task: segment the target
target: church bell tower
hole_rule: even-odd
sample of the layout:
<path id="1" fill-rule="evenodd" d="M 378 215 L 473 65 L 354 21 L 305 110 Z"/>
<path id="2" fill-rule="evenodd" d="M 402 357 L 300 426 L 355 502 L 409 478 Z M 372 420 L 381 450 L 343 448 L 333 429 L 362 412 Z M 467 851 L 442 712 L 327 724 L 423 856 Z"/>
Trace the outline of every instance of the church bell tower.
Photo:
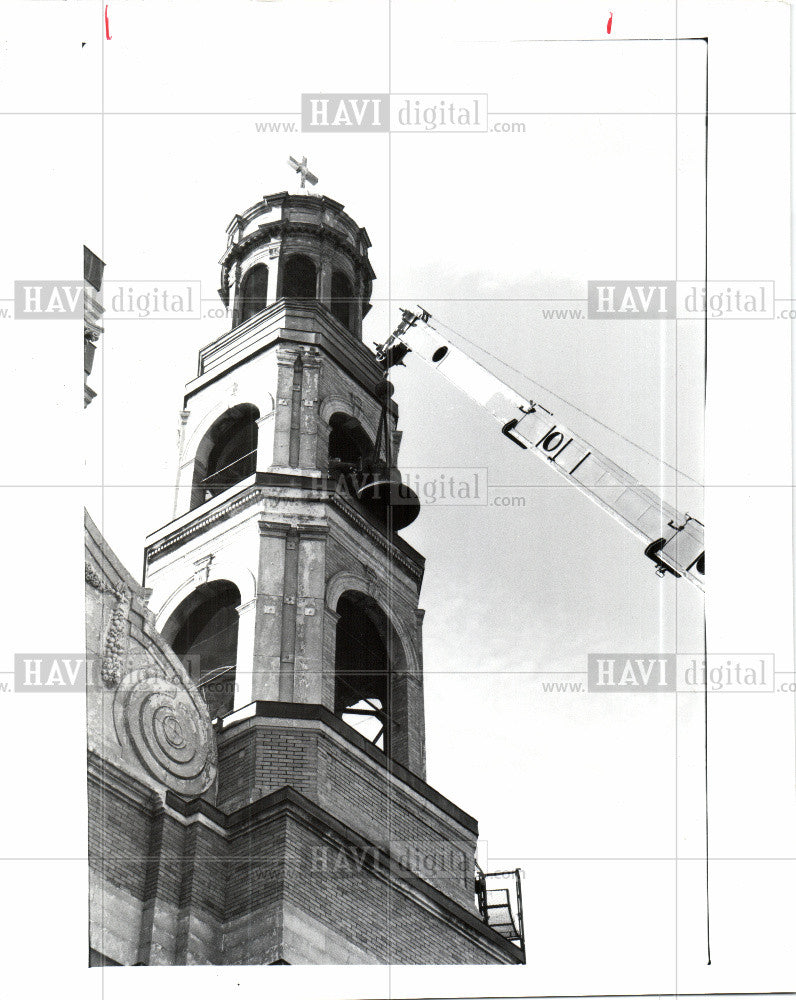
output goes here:
<path id="1" fill-rule="evenodd" d="M 307 963 L 513 963 L 523 961 L 523 951 L 488 923 L 476 904 L 476 821 L 426 783 L 421 609 L 417 608 L 425 561 L 399 534 L 419 513 L 418 497 L 399 483 L 397 410 L 385 372 L 361 339 L 374 279 L 367 233 L 330 197 L 281 192 L 267 196 L 230 222 L 221 263 L 220 296 L 230 311 L 231 329 L 200 350 L 197 373 L 186 385 L 180 420 L 178 469 L 173 519 L 146 539 L 145 582 L 158 629 L 182 662 L 207 704 L 217 742 L 218 778 L 211 792 L 173 808 L 186 817 L 202 814 L 205 827 L 218 829 L 214 854 L 228 860 L 206 879 L 222 883 L 223 902 L 196 908 L 180 931 L 182 961 L 228 964 Z"/>

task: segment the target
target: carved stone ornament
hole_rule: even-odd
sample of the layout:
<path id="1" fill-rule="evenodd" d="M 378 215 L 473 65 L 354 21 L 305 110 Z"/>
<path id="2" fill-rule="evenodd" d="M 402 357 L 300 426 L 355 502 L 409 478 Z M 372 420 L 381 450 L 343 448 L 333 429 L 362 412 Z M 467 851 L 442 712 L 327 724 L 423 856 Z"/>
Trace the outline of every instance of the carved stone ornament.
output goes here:
<path id="1" fill-rule="evenodd" d="M 104 594 L 112 594 L 117 604 L 111 613 L 102 649 L 101 677 L 107 687 L 112 687 L 118 683 L 123 673 L 128 638 L 127 629 L 131 598 L 130 594 L 121 582 L 111 585 L 104 583 L 101 577 L 91 564 L 85 562 L 85 580 L 91 586 Z"/>
<path id="2" fill-rule="evenodd" d="M 127 643 L 127 630 L 130 601 L 129 595 L 123 588 L 113 591 L 117 601 L 116 607 L 112 611 L 103 647 L 101 674 L 103 681 L 107 687 L 112 687 L 118 683 L 123 673 Z"/>
<path id="3" fill-rule="evenodd" d="M 85 564 L 85 581 L 94 588 L 102 591 L 104 590 L 104 586 L 99 575 L 87 561 Z"/>
<path id="4" fill-rule="evenodd" d="M 216 774 L 216 745 L 209 718 L 189 689 L 181 683 L 179 677 L 170 676 L 165 668 L 155 664 L 132 670 L 123 677 L 114 695 L 113 716 L 118 738 L 123 747 L 134 754 L 146 770 L 165 785 L 183 795 L 198 795 L 212 784 Z"/>

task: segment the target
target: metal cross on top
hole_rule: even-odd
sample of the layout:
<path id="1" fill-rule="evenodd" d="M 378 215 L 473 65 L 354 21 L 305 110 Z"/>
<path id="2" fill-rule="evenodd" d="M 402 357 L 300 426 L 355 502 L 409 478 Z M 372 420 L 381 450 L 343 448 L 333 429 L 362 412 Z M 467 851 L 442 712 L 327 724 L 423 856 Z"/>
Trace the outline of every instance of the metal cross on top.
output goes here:
<path id="1" fill-rule="evenodd" d="M 295 171 L 301 175 L 301 189 L 305 188 L 307 182 L 313 185 L 318 184 L 318 178 L 307 168 L 307 158 L 305 155 L 300 162 L 291 156 L 288 160 L 288 163 Z"/>

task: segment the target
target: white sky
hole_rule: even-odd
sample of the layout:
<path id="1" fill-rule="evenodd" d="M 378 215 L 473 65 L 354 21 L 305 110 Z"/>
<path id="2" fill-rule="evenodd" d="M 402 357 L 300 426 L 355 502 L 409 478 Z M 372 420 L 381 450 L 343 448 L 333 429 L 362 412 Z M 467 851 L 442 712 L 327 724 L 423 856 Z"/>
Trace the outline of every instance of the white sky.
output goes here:
<path id="1" fill-rule="evenodd" d="M 489 19 L 472 3 L 385 4 L 337 2 L 195 4 L 111 4 L 112 41 L 105 45 L 104 135 L 92 117 L 71 120 L 84 131 L 84 181 L 105 172 L 101 215 L 95 194 L 82 214 L 83 239 L 107 260 L 106 281 L 199 280 L 206 307 L 214 306 L 227 222 L 266 193 L 296 187 L 284 160 L 306 154 L 324 193 L 338 200 L 371 237 L 375 305 L 365 324 L 365 343 L 381 341 L 396 324 L 399 306 L 420 303 L 446 323 L 696 480 L 703 476 L 702 335 L 701 324 L 544 320 L 542 308 L 581 307 L 591 278 L 700 279 L 704 261 L 703 43 L 602 41 L 608 12 L 591 4 L 491 4 Z M 429 506 L 403 536 L 428 558 L 424 590 L 428 782 L 478 818 L 491 867 L 524 867 L 530 964 L 499 979 L 450 978 L 438 988 L 514 993 L 788 989 L 794 978 L 787 947 L 795 926 L 776 908 L 783 886 L 796 883 L 793 855 L 793 703 L 785 695 L 713 699 L 714 966 L 704 967 L 702 706 L 697 698 L 544 693 L 541 680 L 570 679 L 591 652 L 700 652 L 703 600 L 683 582 L 659 581 L 639 542 L 501 435 L 488 417 L 412 359 L 394 374 L 403 432 L 401 467 L 487 467 L 489 482 L 526 501 L 516 508 Z M 182 385 L 195 373 L 196 350 L 228 328 L 219 320 L 174 321 L 108 321 L 91 383 L 101 394 L 85 415 L 87 506 L 130 571 L 139 576 L 144 536 L 170 519 Z M 776 222 L 788 187 L 786 120 L 717 118 L 715 279 L 787 279 L 787 226 Z M 490 113 L 527 124 L 525 134 L 289 136 L 256 132 L 254 121 L 295 121 L 301 92 L 384 92 L 488 93 Z M 769 49 L 776 15 L 756 25 L 765 39 L 743 49 L 756 85 L 741 87 L 735 67 L 748 16 L 724 6 L 720 27 L 695 3 L 675 26 L 672 5 L 634 5 L 614 14 L 614 33 L 642 37 L 713 33 L 713 110 L 786 109 L 786 53 Z M 784 427 L 788 398 L 774 389 L 737 325 L 720 325 L 716 368 L 728 378 L 717 404 L 733 435 L 750 434 L 744 468 L 719 441 L 712 482 L 790 483 L 786 435 L 772 433 L 766 450 L 735 408 L 740 351 L 763 424 Z M 771 607 L 772 587 L 789 599 L 787 557 L 737 601 L 755 627 L 717 629 L 721 648 L 789 654 L 789 604 Z M 555 415 L 646 483 L 672 483 L 655 462 L 554 399 Z M 736 559 L 753 559 L 756 545 L 734 540 L 748 507 L 781 546 L 789 511 L 777 489 L 732 498 L 737 513 L 721 520 Z M 96 110 L 96 58 L 91 71 L 54 90 L 30 78 L 23 108 Z M 63 118 L 46 119 L 51 153 L 73 141 Z M 46 193 L 52 168 L 39 163 L 16 180 Z M 17 144 L 33 140 L 35 119 L 5 119 Z M 700 515 L 703 499 L 681 479 L 677 506 Z M 24 200 L 5 190 L 9 218 L 25 230 Z M 744 184 L 766 165 L 769 186 L 744 199 Z M 410 969 L 392 979 L 393 994 L 419 989 Z M 594 36 L 600 42 L 539 43 L 541 38 Z M 730 208 L 743 239 L 731 248 Z M 40 42 L 56 58 L 58 32 Z M 724 557 L 726 587 L 734 580 L 732 557 Z M 735 350 L 733 370 L 721 368 L 728 347 Z M 19 53 L 5 72 L 25 73 Z"/>

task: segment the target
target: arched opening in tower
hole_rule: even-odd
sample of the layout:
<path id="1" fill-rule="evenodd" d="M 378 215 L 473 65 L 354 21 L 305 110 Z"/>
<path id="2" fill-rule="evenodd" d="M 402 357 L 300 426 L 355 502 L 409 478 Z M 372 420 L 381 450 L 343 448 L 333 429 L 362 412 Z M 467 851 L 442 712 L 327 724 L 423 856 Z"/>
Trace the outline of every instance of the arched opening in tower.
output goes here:
<path id="1" fill-rule="evenodd" d="M 317 270 L 314 262 L 304 254 L 293 254 L 284 262 L 284 275 L 282 285 L 282 296 L 286 298 L 307 299 L 315 299 L 317 295 Z"/>
<path id="2" fill-rule="evenodd" d="M 333 271 L 331 281 L 331 311 L 334 317 L 352 333 L 352 321 L 354 313 L 353 304 L 354 306 L 353 287 L 347 276 L 342 271 Z"/>
<path id="3" fill-rule="evenodd" d="M 185 598 L 169 618 L 161 632 L 197 685 L 208 706 L 211 719 L 233 711 L 239 618 L 237 609 L 241 602 L 241 596 L 237 587 L 229 581 L 221 580 L 202 585 Z"/>
<path id="4" fill-rule="evenodd" d="M 393 668 L 401 653 L 400 643 L 387 616 L 372 597 L 357 591 L 348 591 L 339 598 L 337 609 L 339 616 L 336 634 L 335 667 L 335 713 L 364 737 L 389 754 L 394 726 L 391 715 L 391 689 Z"/>
<path id="5" fill-rule="evenodd" d="M 267 304 L 268 272 L 267 266 L 263 264 L 256 264 L 246 273 L 241 284 L 240 295 L 239 323 L 242 323 L 266 308 Z"/>
<path id="6" fill-rule="evenodd" d="M 246 403 L 230 408 L 215 421 L 202 440 L 195 456 L 191 501 L 191 510 L 253 474 L 256 468 L 256 462 L 259 410 L 254 405 Z"/>
<path id="7" fill-rule="evenodd" d="M 331 417 L 329 423 L 329 432 L 328 455 L 330 472 L 339 471 L 348 466 L 357 466 L 361 460 L 370 457 L 373 447 L 369 437 L 357 419 L 346 413 L 338 412 Z"/>

